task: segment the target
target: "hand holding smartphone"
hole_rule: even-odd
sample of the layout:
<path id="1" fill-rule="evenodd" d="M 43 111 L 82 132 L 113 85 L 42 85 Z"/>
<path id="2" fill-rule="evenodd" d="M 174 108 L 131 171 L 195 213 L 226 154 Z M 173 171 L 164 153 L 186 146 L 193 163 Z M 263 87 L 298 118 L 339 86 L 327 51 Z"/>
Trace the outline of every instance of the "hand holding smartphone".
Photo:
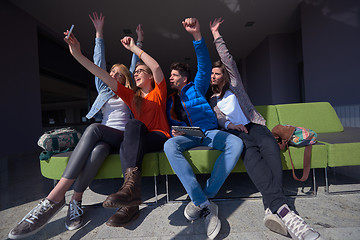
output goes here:
<path id="1" fill-rule="evenodd" d="M 74 26 L 75 25 L 71 25 L 71 27 L 68 34 L 67 34 L 66 38 L 68 39 L 70 36 L 73 30 Z"/>

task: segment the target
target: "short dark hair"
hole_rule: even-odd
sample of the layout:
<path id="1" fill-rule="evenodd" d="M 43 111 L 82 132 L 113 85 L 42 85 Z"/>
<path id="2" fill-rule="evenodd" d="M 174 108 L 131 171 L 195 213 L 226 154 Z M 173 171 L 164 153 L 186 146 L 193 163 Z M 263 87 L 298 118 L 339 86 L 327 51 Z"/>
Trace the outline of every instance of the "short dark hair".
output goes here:
<path id="1" fill-rule="evenodd" d="M 187 77 L 187 82 L 190 82 L 191 80 L 191 72 L 190 68 L 188 64 L 179 62 L 174 62 L 176 63 L 172 63 L 170 67 L 170 71 L 175 70 L 177 70 L 182 77 Z"/>

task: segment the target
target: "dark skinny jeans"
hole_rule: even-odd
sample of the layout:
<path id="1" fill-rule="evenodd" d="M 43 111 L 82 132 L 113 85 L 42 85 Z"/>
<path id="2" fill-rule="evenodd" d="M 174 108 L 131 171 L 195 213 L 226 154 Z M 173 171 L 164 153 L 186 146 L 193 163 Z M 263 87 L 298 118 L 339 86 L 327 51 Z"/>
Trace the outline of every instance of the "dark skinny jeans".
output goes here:
<path id="1" fill-rule="evenodd" d="M 75 192 L 83 192 L 88 187 L 98 171 L 106 157 L 113 151 L 118 151 L 123 140 L 124 132 L 120 130 L 98 123 L 94 123 L 87 127 L 79 142 L 70 156 L 69 161 L 62 177 L 68 179 L 76 179 L 73 187 Z"/>
<path id="2" fill-rule="evenodd" d="M 258 124 L 250 123 L 245 126 L 249 132 L 247 133 L 231 129 L 227 131 L 241 138 L 244 143 L 244 148 L 242 154 L 242 158 L 248 174 L 255 185 L 262 195 L 264 207 L 265 209 L 269 208 L 274 213 L 284 204 L 286 203 L 286 198 L 283 193 L 282 182 L 282 165 L 280 155 L 280 151 L 275 139 L 267 127 Z"/>
<path id="3" fill-rule="evenodd" d="M 125 127 L 125 132 L 123 141 L 120 148 L 120 158 L 124 176 L 127 168 L 132 168 L 137 166 L 141 170 L 142 161 L 145 153 L 154 152 L 163 150 L 163 146 L 167 139 L 166 135 L 159 131 L 155 131 L 149 132 L 145 124 L 140 121 L 135 119 L 131 119 Z"/>
<path id="4" fill-rule="evenodd" d="M 68 163 L 62 177 L 68 179 L 76 179 L 73 188 L 75 192 L 83 192 L 88 187 L 98 171 L 106 157 L 112 152 L 120 150 L 120 156 L 122 169 L 124 176 L 127 168 L 137 167 L 141 170 L 142 161 L 145 153 L 159 151 L 163 151 L 163 146 L 167 138 L 165 134 L 157 131 L 149 132 L 146 126 L 141 121 L 131 118 L 125 127 L 125 132 L 109 127 L 99 123 L 94 123 L 87 127 L 79 142 L 71 155 Z"/>

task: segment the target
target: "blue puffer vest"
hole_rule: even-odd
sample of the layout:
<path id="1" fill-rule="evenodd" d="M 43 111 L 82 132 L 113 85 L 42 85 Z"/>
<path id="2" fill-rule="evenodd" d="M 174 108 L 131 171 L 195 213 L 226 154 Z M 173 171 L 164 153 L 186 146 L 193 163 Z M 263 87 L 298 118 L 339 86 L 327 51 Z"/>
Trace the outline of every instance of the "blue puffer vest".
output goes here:
<path id="1" fill-rule="evenodd" d="M 218 127 L 216 116 L 209 104 L 206 100 L 205 95 L 209 87 L 210 83 L 212 67 L 207 47 L 204 40 L 202 39 L 198 41 L 193 41 L 198 63 L 198 70 L 193 82 L 188 83 L 181 91 L 180 96 L 181 102 L 191 126 L 200 127 L 204 132 L 211 129 L 217 129 Z M 186 122 L 180 122 L 177 118 L 174 109 L 174 94 L 178 93 L 173 93 L 169 98 L 167 102 L 167 114 L 170 126 L 177 125 L 186 126 Z"/>

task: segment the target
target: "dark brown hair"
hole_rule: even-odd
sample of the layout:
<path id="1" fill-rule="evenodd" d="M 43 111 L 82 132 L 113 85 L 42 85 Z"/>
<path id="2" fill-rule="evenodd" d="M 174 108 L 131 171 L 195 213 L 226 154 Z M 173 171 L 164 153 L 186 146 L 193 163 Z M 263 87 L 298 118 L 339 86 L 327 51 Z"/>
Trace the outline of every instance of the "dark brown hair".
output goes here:
<path id="1" fill-rule="evenodd" d="M 191 80 L 191 72 L 190 68 L 188 64 L 179 62 L 174 62 L 176 63 L 172 63 L 170 67 L 170 71 L 175 70 L 177 70 L 182 77 L 187 77 L 187 82 L 188 84 Z"/>
<path id="2" fill-rule="evenodd" d="M 211 84 L 211 88 L 214 94 L 215 93 L 220 93 L 219 98 L 222 99 L 225 93 L 229 88 L 230 87 L 230 83 L 229 76 L 224 64 L 220 61 L 220 60 L 213 63 L 213 68 L 220 68 L 221 71 L 223 75 L 224 86 L 222 87 L 221 92 L 218 85 L 215 85 Z"/>

